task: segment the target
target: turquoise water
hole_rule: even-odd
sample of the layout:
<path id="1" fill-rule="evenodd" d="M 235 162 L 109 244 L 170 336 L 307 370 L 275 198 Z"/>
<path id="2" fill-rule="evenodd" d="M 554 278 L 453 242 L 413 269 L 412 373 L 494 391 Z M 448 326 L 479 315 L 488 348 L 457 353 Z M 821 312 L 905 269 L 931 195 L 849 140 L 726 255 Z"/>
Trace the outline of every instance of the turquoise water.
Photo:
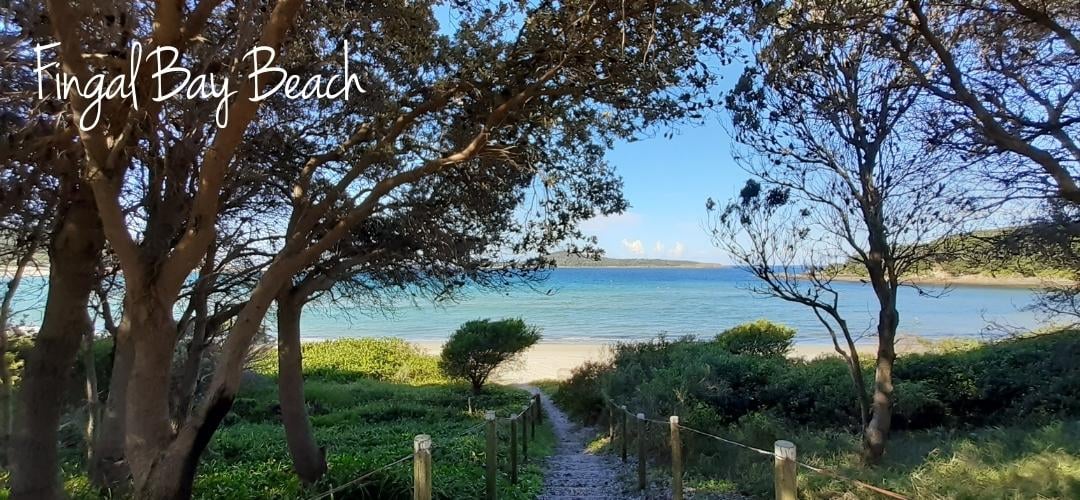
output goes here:
<path id="1" fill-rule="evenodd" d="M 480 318 L 520 317 L 542 328 L 545 340 L 564 342 L 604 342 L 650 338 L 662 333 L 674 336 L 687 334 L 712 335 L 737 324 L 765 317 L 797 328 L 799 344 L 828 344 L 827 333 L 808 309 L 776 299 L 756 295 L 747 288 L 754 283 L 746 272 L 735 268 L 693 269 L 557 269 L 542 283 L 495 292 L 471 291 L 455 302 L 438 305 L 402 303 L 389 313 L 360 309 L 331 313 L 315 305 L 309 306 L 302 320 L 302 334 L 307 340 L 365 336 L 393 336 L 415 341 L 442 341 L 464 321 Z M 922 296 L 914 289 L 904 289 L 899 300 L 901 332 L 929 338 L 963 337 L 982 338 L 989 321 L 1029 328 L 1039 325 L 1032 313 L 1019 310 L 1033 300 L 1031 291 L 1021 288 L 957 286 L 940 298 Z M 876 304 L 869 285 L 854 283 L 836 283 L 842 299 L 841 307 L 854 333 L 872 334 Z M 16 320 L 32 325 L 39 323 L 43 284 L 39 278 L 30 280 L 15 308 L 23 310 Z M 927 292 L 942 292 L 941 287 L 926 287 Z"/>
<path id="2" fill-rule="evenodd" d="M 651 338 L 660 333 L 710 335 L 743 322 L 765 317 L 797 328 L 797 341 L 806 344 L 829 343 L 827 333 L 809 309 L 773 298 L 761 297 L 747 289 L 753 283 L 751 275 L 737 268 L 695 269 L 635 269 L 593 268 L 554 270 L 546 281 L 532 287 L 499 292 L 472 292 L 458 302 L 440 306 L 400 307 L 391 315 L 364 316 L 360 310 L 347 315 L 329 315 L 314 309 L 305 315 L 302 327 L 306 339 L 363 336 L 394 336 L 412 340 L 444 340 L 459 324 L 475 318 L 516 316 L 542 328 L 545 340 L 568 342 L 608 341 Z M 965 337 L 981 338 L 989 320 L 1022 327 L 1038 326 L 1034 314 L 1019 310 L 1032 301 L 1032 291 L 1021 288 L 955 286 L 942 298 L 923 296 L 913 289 L 904 289 L 899 300 L 902 333 L 911 333 L 928 338 Z M 872 333 L 876 303 L 869 285 L 857 283 L 838 283 L 842 309 L 854 333 Z M 928 292 L 942 292 L 942 287 L 925 287 Z"/>

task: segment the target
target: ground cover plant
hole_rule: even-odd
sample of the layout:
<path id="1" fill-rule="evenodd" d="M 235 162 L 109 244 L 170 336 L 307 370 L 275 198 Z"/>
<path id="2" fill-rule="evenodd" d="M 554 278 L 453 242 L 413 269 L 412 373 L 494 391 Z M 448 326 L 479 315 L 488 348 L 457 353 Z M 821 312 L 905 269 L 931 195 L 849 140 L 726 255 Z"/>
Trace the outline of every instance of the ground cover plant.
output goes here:
<path id="1" fill-rule="evenodd" d="M 524 390 L 491 385 L 480 395 L 472 395 L 468 384 L 447 381 L 437 371 L 437 359 L 398 339 L 346 339 L 305 344 L 303 350 L 305 366 L 305 397 L 317 441 L 325 446 L 329 473 L 314 485 L 304 486 L 292 470 L 280 417 L 276 383 L 276 357 L 272 351 L 256 359 L 247 372 L 239 395 L 220 432 L 216 434 L 202 460 L 193 495 L 197 498 L 267 498 L 290 499 L 314 496 L 412 453 L 414 435 L 429 434 L 433 440 L 433 487 L 436 498 L 481 498 L 484 486 L 484 436 L 482 427 L 484 410 L 494 410 L 500 418 L 521 411 L 532 397 Z M 507 465 L 508 421 L 499 420 L 501 474 L 499 478 L 499 498 L 534 498 L 541 487 L 540 457 L 551 452 L 554 439 L 547 424 L 537 429 L 537 440 L 529 444 L 530 461 L 519 472 L 519 485 L 510 486 Z M 85 475 L 85 444 L 78 429 L 82 418 L 74 401 L 65 426 L 64 488 L 72 498 L 101 498 Z M 411 461 L 405 461 L 335 494 L 335 498 L 411 498 L 412 474 Z M 0 498 L 7 498 L 7 489 L 0 490 Z"/>
<path id="2" fill-rule="evenodd" d="M 572 378 L 553 388 L 553 400 L 577 418 L 606 428 L 608 414 L 603 402 L 607 397 L 656 419 L 679 414 L 682 424 L 770 451 L 778 438 L 795 441 L 803 461 L 918 498 L 1074 498 L 1080 495 L 1080 455 L 1074 441 L 1080 431 L 1080 368 L 1071 361 L 1080 356 L 1080 331 L 1064 330 L 986 344 L 953 342 L 925 353 L 902 355 L 896 363 L 893 446 L 879 466 L 867 467 L 860 450 L 859 415 L 845 363 L 835 356 L 809 360 L 765 354 L 738 354 L 728 349 L 728 341 L 660 338 L 644 343 L 619 345 L 609 363 L 593 363 L 577 369 Z M 691 488 L 734 492 L 766 497 L 772 492 L 772 462 L 765 457 L 690 433 L 683 433 Z M 799 491 L 808 498 L 835 498 L 849 493 L 861 497 L 867 494 L 851 484 L 802 472 Z M 652 425 L 648 444 L 652 456 L 667 457 L 667 429 Z M 733 329 L 743 335 L 748 331 L 762 331 L 761 345 L 783 331 L 766 322 Z M 864 377 L 872 377 L 872 364 L 864 364 Z M 593 444 L 600 448 L 609 445 L 604 437 Z"/>

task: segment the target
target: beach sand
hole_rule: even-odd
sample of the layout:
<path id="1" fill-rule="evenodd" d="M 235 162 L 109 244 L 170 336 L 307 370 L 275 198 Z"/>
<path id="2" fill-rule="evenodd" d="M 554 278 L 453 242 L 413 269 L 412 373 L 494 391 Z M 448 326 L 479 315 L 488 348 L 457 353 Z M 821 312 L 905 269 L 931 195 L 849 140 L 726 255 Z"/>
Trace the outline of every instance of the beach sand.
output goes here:
<path id="1" fill-rule="evenodd" d="M 572 369 L 588 361 L 600 361 L 608 358 L 607 345 L 600 343 L 572 343 L 542 342 L 531 348 L 515 366 L 508 366 L 496 374 L 495 381 L 501 383 L 522 383 L 546 379 L 565 379 L 570 377 Z M 441 351 L 442 342 L 413 342 L 417 346 L 430 353 L 436 355 Z"/>
<path id="2" fill-rule="evenodd" d="M 541 342 L 526 352 L 522 359 L 514 366 L 507 367 L 495 375 L 494 381 L 499 383 L 514 384 L 547 379 L 566 379 L 570 377 L 573 369 L 588 361 L 602 361 L 610 358 L 609 344 L 597 343 L 575 343 Z M 791 356 L 810 359 L 823 355 L 836 355 L 831 345 L 817 344 L 796 344 Z M 418 347 L 431 354 L 437 355 L 441 351 L 442 342 L 414 342 Z M 897 348 L 898 352 L 907 353 L 925 350 L 926 347 L 915 342 L 900 342 Z M 859 344 L 859 350 L 861 355 L 872 356 L 876 347 L 871 344 Z"/>

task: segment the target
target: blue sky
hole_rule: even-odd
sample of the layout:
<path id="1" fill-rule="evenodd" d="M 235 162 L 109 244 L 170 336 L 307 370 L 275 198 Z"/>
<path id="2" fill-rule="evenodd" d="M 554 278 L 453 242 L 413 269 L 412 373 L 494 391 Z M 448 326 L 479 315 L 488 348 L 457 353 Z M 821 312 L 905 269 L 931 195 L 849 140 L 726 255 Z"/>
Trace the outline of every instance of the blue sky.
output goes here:
<path id="1" fill-rule="evenodd" d="M 715 116 L 704 126 L 682 127 L 671 140 L 662 135 L 632 143 L 619 143 L 607 156 L 625 181 L 624 193 L 631 206 L 623 215 L 588 220 L 583 226 L 586 232 L 597 236 L 608 257 L 623 258 L 664 258 L 726 263 L 730 262 L 722 252 L 712 246 L 702 223 L 706 220 L 705 201 L 709 196 L 724 201 L 737 193 L 749 175 L 734 164 L 730 152 L 730 138 Z"/>
<path id="2" fill-rule="evenodd" d="M 582 224 L 586 234 L 596 236 L 607 257 L 624 258 L 664 258 L 726 263 L 731 262 L 724 254 L 712 246 L 703 226 L 705 219 L 705 201 L 710 196 L 723 201 L 733 196 L 749 176 L 732 162 L 729 147 L 730 139 L 720 123 L 722 116 L 710 118 L 706 125 L 681 127 L 671 139 L 665 139 L 661 130 L 655 137 L 631 143 L 619 143 L 606 157 L 625 181 L 624 194 L 632 206 L 622 215 L 593 219 Z M 457 23 L 449 6 L 441 5 L 435 8 L 442 32 L 449 33 Z M 719 70 L 723 77 L 716 91 L 717 97 L 734 82 L 741 71 L 741 67 L 730 66 Z"/>

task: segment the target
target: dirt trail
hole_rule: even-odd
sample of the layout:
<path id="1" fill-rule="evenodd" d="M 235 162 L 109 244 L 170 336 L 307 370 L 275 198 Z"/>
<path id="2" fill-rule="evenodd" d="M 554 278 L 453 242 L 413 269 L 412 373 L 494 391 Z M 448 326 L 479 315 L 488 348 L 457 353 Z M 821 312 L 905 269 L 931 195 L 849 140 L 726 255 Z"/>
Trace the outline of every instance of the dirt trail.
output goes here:
<path id="1" fill-rule="evenodd" d="M 547 396 L 541 393 L 541 401 L 545 416 L 550 420 L 556 439 L 555 452 L 545 462 L 544 487 L 537 500 L 593 500 L 636 499 L 645 497 L 626 490 L 624 467 L 614 457 L 604 454 L 594 454 L 586 451 L 587 441 L 597 435 L 595 430 L 579 426 L 570 421 L 566 414 L 554 405 Z"/>

